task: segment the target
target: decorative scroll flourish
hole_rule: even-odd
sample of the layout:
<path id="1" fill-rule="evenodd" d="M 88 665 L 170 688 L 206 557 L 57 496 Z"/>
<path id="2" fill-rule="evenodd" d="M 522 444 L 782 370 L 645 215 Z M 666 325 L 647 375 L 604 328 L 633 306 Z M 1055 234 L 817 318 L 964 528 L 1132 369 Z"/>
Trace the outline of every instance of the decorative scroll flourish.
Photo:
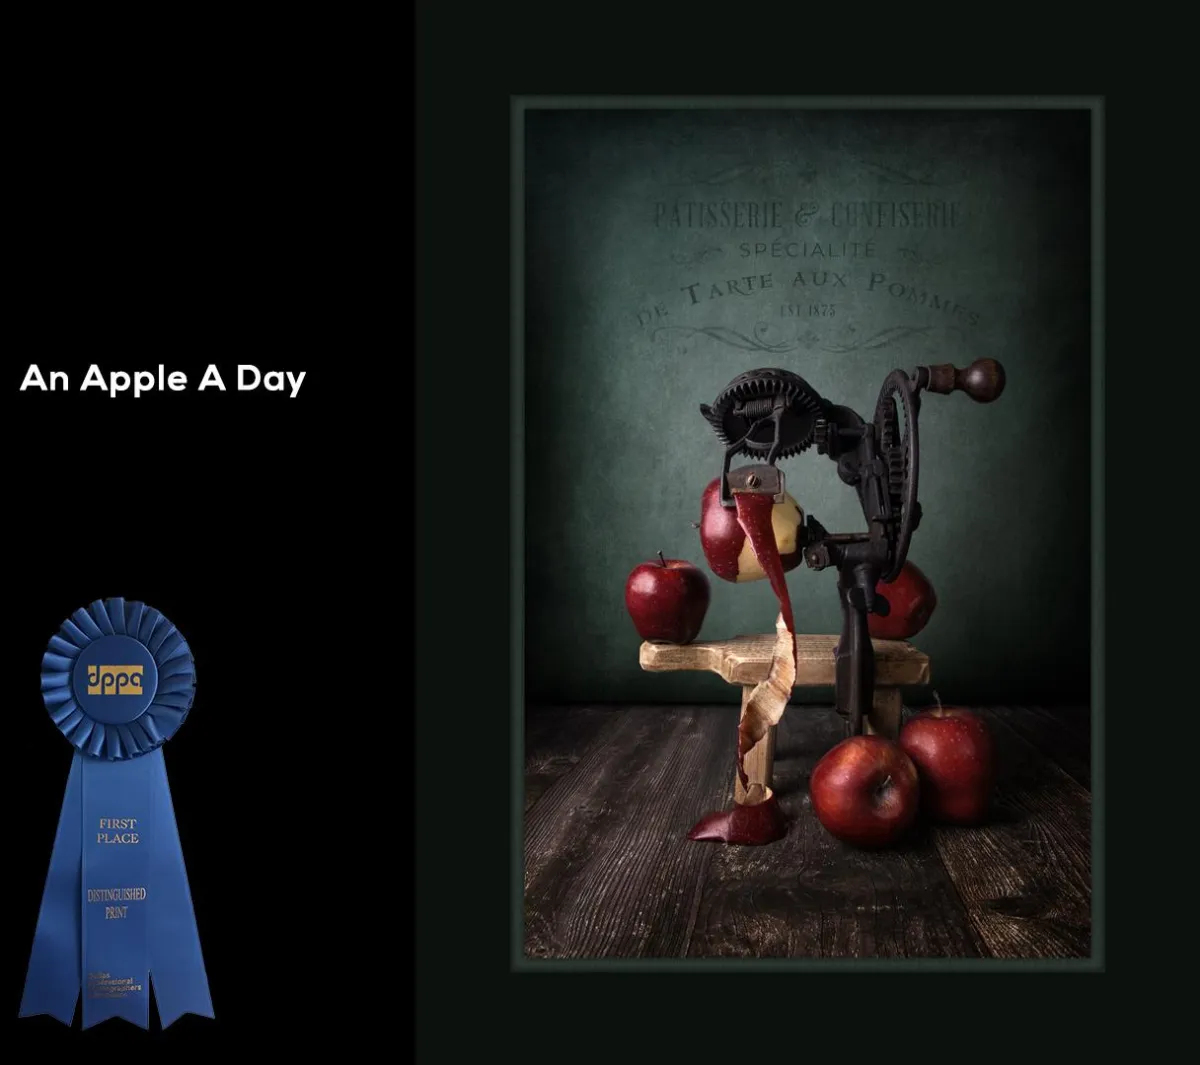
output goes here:
<path id="1" fill-rule="evenodd" d="M 750 336 L 725 326 L 692 327 L 688 326 L 663 326 L 655 330 L 653 337 L 655 341 L 665 338 L 669 333 L 686 338 L 707 337 L 720 343 L 742 350 L 782 354 L 806 348 L 815 348 L 822 351 L 839 354 L 878 349 L 914 336 L 929 333 L 931 326 L 895 326 L 845 342 L 822 343 L 811 329 L 799 330 L 790 338 L 775 340 L 770 339 L 771 324 L 764 322 L 756 324 Z"/>
<path id="2" fill-rule="evenodd" d="M 797 340 L 773 342 L 766 339 L 769 326 L 765 323 L 760 323 L 754 327 L 753 336 L 748 336 L 733 329 L 722 326 L 697 327 L 679 326 L 664 326 L 655 331 L 654 336 L 656 340 L 666 333 L 681 334 L 686 337 L 705 336 L 724 344 L 743 350 L 768 352 L 778 354 L 796 350 L 799 346 Z"/>
<path id="3" fill-rule="evenodd" d="M 872 350 L 884 347 L 913 335 L 929 333 L 931 326 L 894 326 L 867 337 L 857 338 L 843 344 L 822 344 L 823 350 L 835 353 L 847 353 L 860 350 Z"/>

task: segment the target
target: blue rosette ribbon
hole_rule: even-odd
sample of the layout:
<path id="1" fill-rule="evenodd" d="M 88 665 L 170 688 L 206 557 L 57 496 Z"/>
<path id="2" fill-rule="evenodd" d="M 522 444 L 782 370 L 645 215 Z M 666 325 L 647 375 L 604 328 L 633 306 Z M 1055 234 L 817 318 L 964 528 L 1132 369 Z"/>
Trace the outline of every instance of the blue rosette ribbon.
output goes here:
<path id="1" fill-rule="evenodd" d="M 184 1013 L 214 1016 L 162 749 L 186 719 L 196 693 L 193 655 L 180 632 L 157 609 L 114 597 L 77 610 L 52 637 L 42 660 L 41 691 L 50 718 L 74 748 L 18 1016 L 47 1014 L 70 1026 L 81 992 L 83 1029 L 116 1016 L 148 1029 L 151 985 L 164 1029 Z"/>

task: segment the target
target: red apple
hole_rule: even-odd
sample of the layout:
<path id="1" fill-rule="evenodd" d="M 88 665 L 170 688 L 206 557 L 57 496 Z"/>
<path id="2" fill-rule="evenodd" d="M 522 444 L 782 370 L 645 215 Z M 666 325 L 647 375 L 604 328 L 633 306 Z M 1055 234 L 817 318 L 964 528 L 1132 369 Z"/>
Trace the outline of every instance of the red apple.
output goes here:
<path id="1" fill-rule="evenodd" d="M 876 595 L 886 599 L 890 608 L 887 617 L 872 613 L 868 615 L 868 632 L 873 639 L 906 640 L 917 634 L 925 627 L 937 605 L 935 590 L 925 574 L 914 563 L 906 561 L 894 581 L 887 583 L 880 581 L 876 587 Z"/>
<path id="2" fill-rule="evenodd" d="M 860 847 L 880 847 L 896 841 L 911 825 L 919 809 L 918 773 L 912 761 L 896 743 L 878 735 L 857 735 L 844 740 L 824 755 L 812 772 L 810 783 L 812 806 L 820 823 L 837 838 Z"/>
<path id="3" fill-rule="evenodd" d="M 720 499 L 720 477 L 706 487 L 702 496 L 700 530 L 702 549 L 713 573 L 727 581 L 744 582 L 765 579 L 766 575 L 739 521 L 736 508 L 722 506 Z M 772 526 L 783 570 L 787 572 L 797 567 L 803 560 L 803 553 L 799 543 L 799 532 L 804 523 L 804 514 L 794 498 L 785 492 L 783 502 L 774 504 L 771 513 Z"/>
<path id="4" fill-rule="evenodd" d="M 967 709 L 940 706 L 914 715 L 900 728 L 899 743 L 916 766 L 921 780 L 922 807 L 933 820 L 969 825 L 985 818 L 989 808 L 994 780 L 994 760 L 992 739 L 983 718 Z"/>
<path id="5" fill-rule="evenodd" d="M 687 560 L 664 559 L 660 551 L 658 561 L 639 564 L 629 575 L 625 589 L 625 604 L 636 628 L 642 639 L 684 644 L 691 642 L 699 633 L 710 602 L 710 587 L 705 573 Z"/>

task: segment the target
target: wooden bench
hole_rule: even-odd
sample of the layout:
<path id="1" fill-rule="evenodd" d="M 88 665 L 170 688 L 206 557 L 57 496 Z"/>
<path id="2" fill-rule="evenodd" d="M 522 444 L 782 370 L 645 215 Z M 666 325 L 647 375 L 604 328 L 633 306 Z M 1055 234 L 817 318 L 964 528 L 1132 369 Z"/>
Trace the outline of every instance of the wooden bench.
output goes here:
<path id="1" fill-rule="evenodd" d="M 756 635 L 682 645 L 644 641 L 638 657 L 643 670 L 654 672 L 687 671 L 710 671 L 720 676 L 729 684 L 741 685 L 743 709 L 754 686 L 768 677 L 775 640 L 774 635 Z M 876 678 L 873 705 L 865 724 L 865 731 L 895 738 L 899 731 L 902 705 L 901 688 L 928 684 L 930 680 L 929 658 L 907 642 L 874 640 Z M 834 648 L 839 638 L 833 635 L 797 635 L 797 675 L 794 687 L 833 687 L 835 682 Z M 750 782 L 771 786 L 776 730 L 775 726 L 746 756 L 744 766 Z M 739 779 L 735 778 L 735 800 L 740 802 L 745 796 Z"/>

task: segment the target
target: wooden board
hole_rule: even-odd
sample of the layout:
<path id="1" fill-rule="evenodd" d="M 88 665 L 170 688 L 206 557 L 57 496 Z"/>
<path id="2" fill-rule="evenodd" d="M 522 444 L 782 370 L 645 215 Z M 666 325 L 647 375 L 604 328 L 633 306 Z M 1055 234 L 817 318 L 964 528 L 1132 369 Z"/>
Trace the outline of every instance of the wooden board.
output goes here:
<path id="1" fill-rule="evenodd" d="M 603 729 L 613 728 L 626 711 L 625 707 L 554 706 L 534 708 L 526 714 L 524 736 L 525 762 L 525 811 L 529 809 L 552 784 L 574 767 L 591 746 Z"/>
<path id="2" fill-rule="evenodd" d="M 1091 781 L 1090 748 L 1090 715 L 1088 708 L 1070 707 L 1045 708 L 1034 706 L 1006 707 L 990 707 L 986 712 L 998 718 L 1053 761 L 1084 788 L 1090 791 Z"/>
<path id="3" fill-rule="evenodd" d="M 840 842 L 826 832 L 813 815 L 808 790 L 809 775 L 819 758 L 844 737 L 842 720 L 830 708 L 790 707 L 777 729 L 773 784 L 790 823 L 787 838 L 765 847 L 726 847 L 715 844 L 687 954 L 697 957 L 888 957 L 977 956 L 978 939 L 928 832 L 919 832 L 903 848 L 869 853 Z"/>
<path id="4" fill-rule="evenodd" d="M 1005 958 L 1056 957 L 1088 957 L 1091 949 L 1090 792 L 994 714 L 988 714 L 1000 769 L 993 815 L 987 824 L 970 828 L 938 828 L 935 832 L 936 845 L 962 897 L 975 928 L 993 956 Z"/>
<path id="5" fill-rule="evenodd" d="M 640 646 L 639 660 L 642 670 L 657 672 L 697 670 L 716 673 L 729 683 L 742 685 L 759 683 L 766 678 L 772 658 L 775 637 L 771 635 L 754 635 L 680 645 L 645 641 Z M 930 665 L 928 657 L 907 642 L 875 640 L 876 686 L 909 686 L 924 685 L 930 683 Z M 834 650 L 839 638 L 833 635 L 797 635 L 797 675 L 795 686 L 833 686 L 835 678 Z"/>
<path id="6" fill-rule="evenodd" d="M 704 869 L 711 858 L 711 848 L 686 840 L 687 832 L 702 815 L 731 803 L 737 713 L 730 708 L 636 707 L 622 715 L 613 729 L 606 729 L 572 771 L 550 788 L 525 816 L 525 943 L 529 957 L 680 957 L 686 949 L 691 917 L 698 903 Z"/>
<path id="7" fill-rule="evenodd" d="M 656 706 L 583 711 L 578 723 L 568 707 L 531 715 L 527 768 L 532 779 L 546 782 L 526 814 L 526 944 L 530 957 L 919 957 L 923 956 L 1082 957 L 1090 950 L 1090 794 L 1056 762 L 1061 757 L 1086 765 L 1086 730 L 1073 747 L 1068 731 L 1054 732 L 1064 745 L 1052 760 L 1024 737 L 1041 719 L 1035 709 L 987 711 L 1002 765 L 995 815 L 989 824 L 972 829 L 922 828 L 901 849 L 863 852 L 837 842 L 814 820 L 807 793 L 809 773 L 821 755 L 841 738 L 841 720 L 830 708 L 791 706 L 778 727 L 774 769 L 776 790 L 791 821 L 787 838 L 767 847 L 745 848 L 688 842 L 685 833 L 702 814 L 727 806 L 732 799 L 735 709 Z"/>

